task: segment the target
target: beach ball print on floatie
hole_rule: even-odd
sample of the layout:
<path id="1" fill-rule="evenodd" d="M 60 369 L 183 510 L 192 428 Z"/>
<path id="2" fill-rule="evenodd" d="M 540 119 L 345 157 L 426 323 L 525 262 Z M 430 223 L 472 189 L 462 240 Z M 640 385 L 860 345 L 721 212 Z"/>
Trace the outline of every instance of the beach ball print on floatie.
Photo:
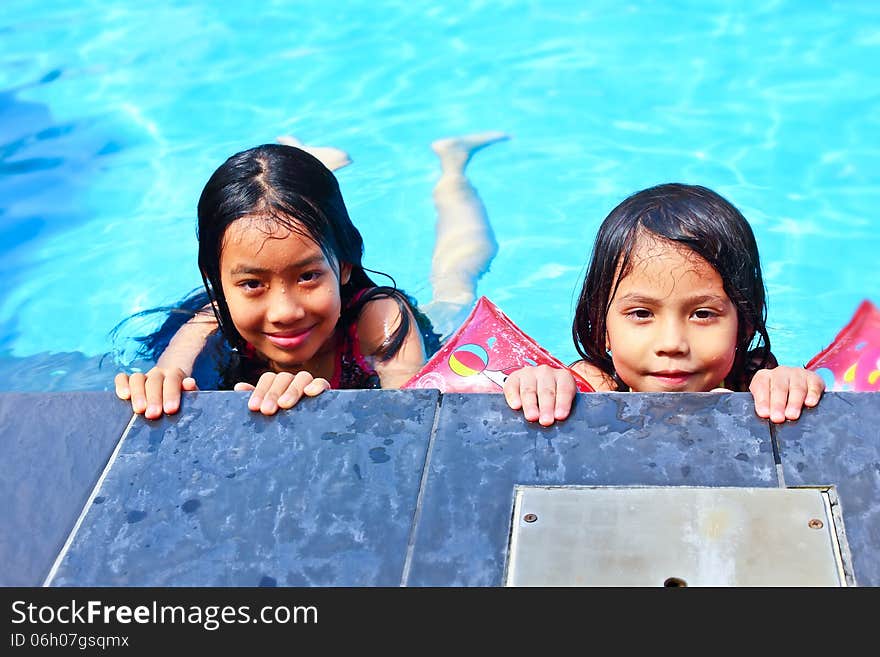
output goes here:
<path id="1" fill-rule="evenodd" d="M 443 346 L 402 388 L 435 388 L 445 392 L 480 392 L 501 393 L 505 382 L 510 373 L 527 365 L 539 365 L 544 364 L 563 369 L 569 369 L 518 328 L 510 319 L 485 297 L 480 297 L 468 317 Z M 592 392 L 593 388 L 581 377 L 572 371 L 579 392 Z"/>
<path id="2" fill-rule="evenodd" d="M 809 361 L 805 368 L 814 371 L 822 377 L 828 391 L 850 391 L 863 392 L 880 391 L 880 310 L 868 300 L 864 299 L 849 322 L 838 334 L 832 343 Z"/>
<path id="3" fill-rule="evenodd" d="M 467 377 L 483 375 L 502 388 L 508 375 L 499 370 L 488 370 L 489 356 L 487 350 L 478 344 L 465 344 L 456 348 L 449 357 L 448 364 L 451 371 L 458 376 Z M 488 343 L 495 342 L 495 338 L 489 338 Z"/>

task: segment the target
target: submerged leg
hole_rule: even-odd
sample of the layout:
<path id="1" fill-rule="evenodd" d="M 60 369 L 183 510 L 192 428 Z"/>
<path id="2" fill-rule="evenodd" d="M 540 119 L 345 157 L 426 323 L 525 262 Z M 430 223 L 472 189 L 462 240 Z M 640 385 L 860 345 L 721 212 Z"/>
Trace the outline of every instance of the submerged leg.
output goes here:
<path id="1" fill-rule="evenodd" d="M 277 137 L 277 142 L 284 145 L 293 146 L 305 151 L 314 156 L 326 166 L 329 170 L 334 171 L 343 167 L 351 163 L 350 156 L 346 152 L 336 148 L 330 147 L 312 146 L 304 144 L 294 137 L 287 135 Z"/>
<path id="2" fill-rule="evenodd" d="M 451 334 L 463 321 L 476 299 L 477 280 L 486 272 L 497 251 L 497 244 L 484 206 L 477 192 L 465 175 L 465 169 L 473 154 L 486 146 L 510 138 L 504 132 L 487 132 L 437 140 L 431 146 L 439 158 L 442 171 L 433 193 L 437 214 L 436 237 L 432 260 L 431 282 L 433 291 L 432 301 L 423 308 L 430 318 L 436 331 L 444 338 Z"/>

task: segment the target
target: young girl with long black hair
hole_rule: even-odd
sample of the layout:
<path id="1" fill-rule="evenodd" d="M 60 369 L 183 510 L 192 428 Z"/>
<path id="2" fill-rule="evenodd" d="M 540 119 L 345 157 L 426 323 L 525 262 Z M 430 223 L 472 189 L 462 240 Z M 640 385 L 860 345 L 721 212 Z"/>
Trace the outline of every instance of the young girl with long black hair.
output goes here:
<path id="1" fill-rule="evenodd" d="M 205 289 L 182 303 L 157 332 L 142 339 L 141 355 L 158 362 L 148 373 L 117 374 L 116 395 L 131 402 L 133 410 L 151 419 L 179 410 L 181 391 L 197 389 L 192 367 L 212 334 L 220 333 L 220 389 L 252 390 L 248 407 L 268 415 L 293 406 L 304 395 L 314 396 L 329 388 L 398 388 L 417 372 L 439 345 L 439 336 L 410 297 L 394 286 L 377 286 L 362 264 L 363 239 L 348 215 L 337 181 L 330 169 L 305 149 L 287 144 L 268 144 L 234 154 L 212 174 L 198 203 L 198 263 Z M 438 216 L 434 263 L 434 296 L 431 305 L 439 321 L 454 324 L 456 315 L 468 311 L 475 298 L 476 280 L 485 272 L 497 249 L 482 203 L 463 172 L 474 151 L 507 137 L 501 133 L 484 133 L 433 142 L 444 170 L 434 192 Z M 467 246 L 466 250 L 455 250 L 456 242 Z"/>
<path id="2" fill-rule="evenodd" d="M 816 406 L 825 387 L 820 376 L 802 368 L 779 366 L 771 352 L 766 322 L 766 298 L 756 240 L 746 219 L 732 204 L 712 190 L 696 185 L 664 184 L 635 193 L 613 209 L 599 228 L 571 330 L 581 360 L 571 366 L 598 391 L 671 392 L 752 391 L 758 416 L 778 423 L 799 418 L 803 406 Z M 574 381 L 568 371 L 543 366 L 520 369 L 508 378 L 503 391 L 510 407 L 523 410 L 525 417 L 546 426 L 568 416 L 575 393 Z"/>

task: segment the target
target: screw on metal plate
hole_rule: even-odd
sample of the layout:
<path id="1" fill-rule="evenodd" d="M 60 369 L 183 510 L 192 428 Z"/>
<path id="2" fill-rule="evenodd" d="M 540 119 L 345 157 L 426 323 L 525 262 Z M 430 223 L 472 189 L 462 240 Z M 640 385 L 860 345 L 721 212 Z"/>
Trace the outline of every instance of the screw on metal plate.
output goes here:
<path id="1" fill-rule="evenodd" d="M 523 520 L 528 523 L 532 523 L 536 521 L 537 519 L 537 515 L 533 513 L 529 513 L 524 515 Z"/>
<path id="2" fill-rule="evenodd" d="M 823 528 L 824 524 L 823 523 L 820 519 L 813 518 L 808 522 L 808 526 L 813 529 L 819 529 Z"/>

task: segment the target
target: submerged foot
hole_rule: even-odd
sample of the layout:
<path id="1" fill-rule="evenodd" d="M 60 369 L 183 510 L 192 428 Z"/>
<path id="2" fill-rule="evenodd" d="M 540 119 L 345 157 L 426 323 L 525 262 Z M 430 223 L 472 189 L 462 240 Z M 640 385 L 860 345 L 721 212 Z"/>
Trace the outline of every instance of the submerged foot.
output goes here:
<path id="1" fill-rule="evenodd" d="M 307 152 L 317 158 L 325 166 L 332 171 L 339 169 L 351 163 L 350 156 L 343 150 L 331 147 L 314 146 L 306 145 L 294 137 L 287 135 L 277 137 L 278 143 L 285 145 L 296 147 Z"/>
<path id="2" fill-rule="evenodd" d="M 438 156 L 444 168 L 451 166 L 463 169 L 474 153 L 485 147 L 498 142 L 510 139 L 510 134 L 498 131 L 485 132 L 439 139 L 431 143 L 431 147 Z"/>

